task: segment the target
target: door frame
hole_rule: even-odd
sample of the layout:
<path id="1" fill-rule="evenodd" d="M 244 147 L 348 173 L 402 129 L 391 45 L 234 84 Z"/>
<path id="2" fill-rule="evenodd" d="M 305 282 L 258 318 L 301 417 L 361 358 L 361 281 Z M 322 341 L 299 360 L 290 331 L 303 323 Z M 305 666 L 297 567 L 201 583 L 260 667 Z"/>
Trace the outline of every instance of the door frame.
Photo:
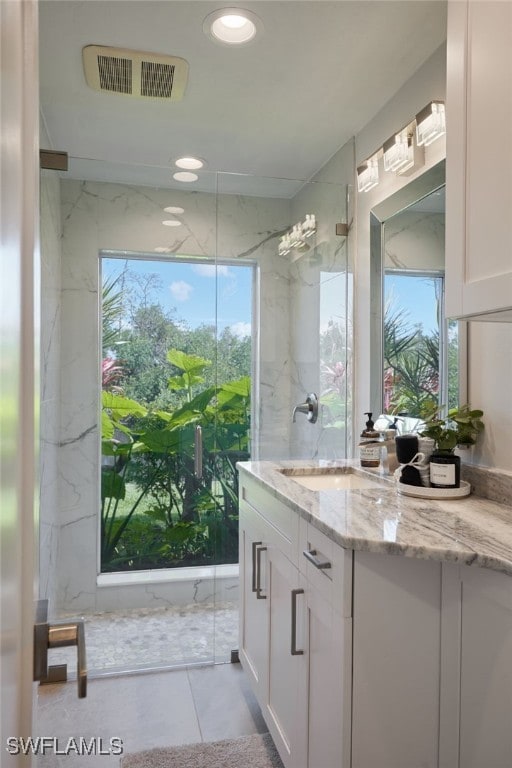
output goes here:
<path id="1" fill-rule="evenodd" d="M 10 422 L 3 434 L 6 441 L 3 446 L 1 546 L 2 564 L 1 593 L 1 647 L 0 670 L 2 682 L 1 733 L 2 766 L 30 765 L 31 755 L 15 755 L 6 749 L 6 738 L 26 737 L 32 734 L 34 601 L 37 596 L 37 533 L 38 499 L 37 443 L 39 344 L 39 264 L 38 229 L 39 212 L 38 107 L 38 0 L 24 0 L 20 2 L 0 2 L 1 64 L 0 70 L 1 98 L 1 136 L 0 150 L 2 203 L 0 214 L 3 265 L 0 337 L 2 352 L 2 399 Z"/>

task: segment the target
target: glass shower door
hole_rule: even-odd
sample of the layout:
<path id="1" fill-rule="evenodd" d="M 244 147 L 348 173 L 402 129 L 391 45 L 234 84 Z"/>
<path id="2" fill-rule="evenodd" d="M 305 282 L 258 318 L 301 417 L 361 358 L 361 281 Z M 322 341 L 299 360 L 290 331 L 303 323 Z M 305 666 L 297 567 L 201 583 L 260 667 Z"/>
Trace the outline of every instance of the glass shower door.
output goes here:
<path id="1" fill-rule="evenodd" d="M 234 534 L 218 523 L 220 497 L 230 495 L 226 470 L 211 469 L 219 463 L 213 390 L 217 385 L 217 271 L 215 226 L 216 208 L 215 177 L 205 176 L 201 194 L 101 180 L 101 164 L 70 159 L 70 177 L 59 181 L 55 176 L 42 180 L 41 232 L 43 267 L 44 402 L 42 411 L 41 556 L 42 596 L 50 601 L 50 621 L 84 619 L 89 669 L 92 675 L 225 660 L 228 637 L 217 653 L 215 644 L 216 570 L 221 572 L 225 596 L 236 594 L 237 572 Z M 101 350 L 101 308 L 121 289 L 125 307 L 106 330 L 117 332 Z M 123 267 L 123 276 L 106 297 L 99 262 L 109 258 Z M 194 476 L 195 426 L 203 428 L 203 479 Z M 67 660 L 70 671 L 76 666 L 72 649 L 54 649 L 50 664 Z M 187 268 L 190 274 L 158 275 L 157 262 L 177 270 Z M 230 402 L 237 393 L 231 392 L 221 406 L 227 423 Z M 193 304 L 197 319 L 186 321 L 186 303 Z M 222 542 L 221 564 L 215 565 Z"/>

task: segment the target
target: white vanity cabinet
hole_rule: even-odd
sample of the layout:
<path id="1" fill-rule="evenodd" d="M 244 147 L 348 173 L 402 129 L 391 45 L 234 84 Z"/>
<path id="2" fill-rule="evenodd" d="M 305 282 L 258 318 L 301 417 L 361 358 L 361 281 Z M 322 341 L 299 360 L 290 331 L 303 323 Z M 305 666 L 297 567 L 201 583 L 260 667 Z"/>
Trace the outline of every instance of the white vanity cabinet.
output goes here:
<path id="1" fill-rule="evenodd" d="M 429 544 L 422 544 L 420 524 L 415 554 L 345 549 L 249 475 L 241 471 L 240 488 L 240 660 L 252 684 L 266 722 L 286 768 L 510 768 L 512 764 L 512 576 L 480 567 L 456 564 L 461 545 L 445 552 L 447 562 L 429 558 Z M 357 509 L 359 530 L 365 532 L 365 499 L 354 495 L 352 503 Z M 429 512 L 433 513 L 433 529 L 445 512 L 421 509 L 417 519 L 425 522 L 430 537 Z M 306 501 L 327 517 L 324 500 Z M 375 535 L 365 546 L 377 546 Z M 337 524 L 335 511 L 328 516 Z M 364 533 L 358 536 L 364 547 Z"/>
<path id="2" fill-rule="evenodd" d="M 473 318 L 484 320 L 512 320 L 512 230 L 510 226 L 510 214 L 512 207 L 512 3 L 499 0 L 451 0 L 448 4 L 447 82 L 446 247 L 446 313 L 448 317 Z M 506 310 L 505 314 L 493 315 Z"/>
<path id="3" fill-rule="evenodd" d="M 344 580 L 351 577 L 351 552 L 343 550 L 318 531 L 312 530 L 298 514 L 243 477 L 240 492 L 240 570 L 242 578 L 239 650 L 240 660 L 251 682 L 273 739 L 287 768 L 349 768 L 350 762 L 351 622 L 350 614 L 352 585 Z M 301 547 L 310 553 L 309 561 L 302 553 Z"/>

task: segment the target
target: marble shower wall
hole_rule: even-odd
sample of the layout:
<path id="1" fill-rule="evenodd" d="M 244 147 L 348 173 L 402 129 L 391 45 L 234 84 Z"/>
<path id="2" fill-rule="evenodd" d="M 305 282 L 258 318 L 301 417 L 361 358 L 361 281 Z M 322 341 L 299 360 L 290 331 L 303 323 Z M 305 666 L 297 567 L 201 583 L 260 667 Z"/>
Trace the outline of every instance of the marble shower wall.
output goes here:
<path id="1" fill-rule="evenodd" d="M 61 301 L 61 227 L 59 177 L 55 172 L 42 170 L 40 181 L 40 208 L 41 276 L 41 335 L 40 470 L 39 597 L 49 599 L 50 611 L 56 606 L 56 596 L 58 550 L 60 526 L 59 515 L 59 494 L 60 394 Z"/>
<path id="2" fill-rule="evenodd" d="M 445 213 L 413 212 L 404 211 L 386 221 L 385 226 L 385 269 L 396 269 L 444 270 L 445 262 Z"/>
<path id="3" fill-rule="evenodd" d="M 61 183 L 62 221 L 62 301 L 60 453 L 60 521 L 59 574 L 57 597 L 59 610 L 81 612 L 109 609 L 110 605 L 126 604 L 132 592 L 130 587 L 97 588 L 98 539 L 99 457 L 98 419 L 100 410 L 98 383 L 99 349 L 99 274 L 98 254 L 102 249 L 154 254 L 154 249 L 164 247 L 181 254 L 214 256 L 218 247 L 219 257 L 249 259 L 259 265 L 259 290 L 262 296 L 260 337 L 261 379 L 255 422 L 260 431 L 261 456 L 288 454 L 289 424 L 283 414 L 289 414 L 289 380 L 288 287 L 287 263 L 277 257 L 277 239 L 290 223 L 290 200 L 270 199 L 144 188 L 105 183 L 66 180 Z M 133 597 L 155 605 L 209 600 L 213 585 L 192 580 L 187 595 L 172 592 L 172 584 L 133 589 Z M 163 209 L 171 205 L 180 205 L 185 208 L 179 233 L 162 225 Z"/>

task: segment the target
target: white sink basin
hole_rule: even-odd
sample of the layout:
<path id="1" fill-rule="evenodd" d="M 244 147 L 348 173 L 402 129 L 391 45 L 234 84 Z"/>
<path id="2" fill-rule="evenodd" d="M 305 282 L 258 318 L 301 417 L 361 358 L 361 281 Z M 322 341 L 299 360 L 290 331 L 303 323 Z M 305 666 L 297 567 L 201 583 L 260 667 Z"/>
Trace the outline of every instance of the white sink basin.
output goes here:
<path id="1" fill-rule="evenodd" d="M 317 472 L 294 474 L 284 472 L 290 479 L 311 490 L 354 490 L 381 487 L 381 483 L 376 478 L 376 480 L 350 472 L 328 473 Z"/>

